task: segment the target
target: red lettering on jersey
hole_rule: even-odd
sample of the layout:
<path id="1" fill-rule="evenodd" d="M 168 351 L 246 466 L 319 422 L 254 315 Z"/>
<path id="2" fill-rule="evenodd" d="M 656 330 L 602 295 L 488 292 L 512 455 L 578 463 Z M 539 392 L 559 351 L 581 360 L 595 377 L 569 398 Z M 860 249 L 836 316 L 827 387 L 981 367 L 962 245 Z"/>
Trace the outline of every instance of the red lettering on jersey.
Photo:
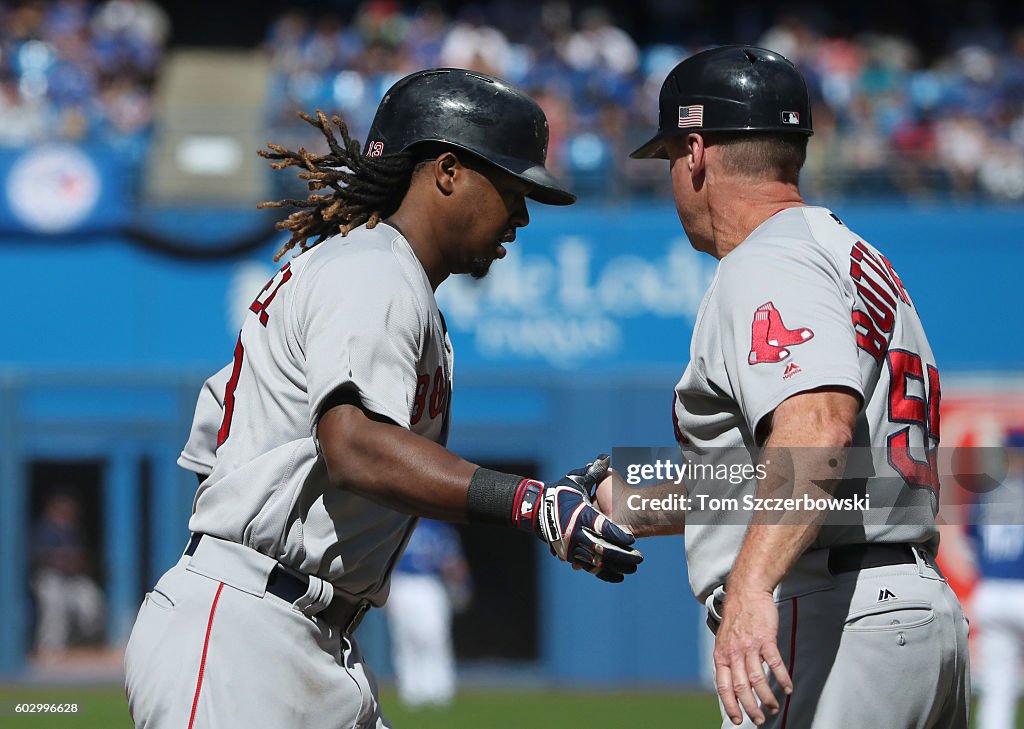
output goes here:
<path id="1" fill-rule="evenodd" d="M 858 241 L 851 251 L 851 275 L 856 280 L 860 280 L 863 274 L 863 270 L 859 263 L 866 263 L 887 285 L 894 296 L 909 305 L 911 302 L 902 282 L 889 261 L 883 255 L 874 253 L 868 249 L 863 242 Z"/>
<path id="2" fill-rule="evenodd" d="M 866 306 L 867 312 L 879 329 L 883 332 L 888 333 L 892 331 L 895 320 L 895 313 L 894 306 L 889 306 L 866 287 L 857 282 L 856 287 L 862 299 L 869 306 Z"/>
<path id="3" fill-rule="evenodd" d="M 869 315 L 862 311 L 854 310 L 851 317 L 855 332 L 858 347 L 872 356 L 880 364 L 888 347 L 888 340 L 877 332 L 874 322 Z"/>
<path id="4" fill-rule="evenodd" d="M 858 241 L 851 250 L 850 274 L 855 284 L 862 307 L 852 313 L 852 319 L 859 347 L 870 354 L 877 362 L 881 362 L 888 348 L 889 337 L 894 327 L 897 310 L 897 299 L 907 302 L 906 293 L 891 267 L 886 265 L 884 258 L 868 249 L 862 242 Z"/>
<path id="5" fill-rule="evenodd" d="M 784 324 L 779 311 L 774 306 L 770 300 L 755 310 L 752 326 L 751 348 L 748 357 L 749 365 L 778 362 L 790 356 L 787 347 L 801 344 L 813 338 L 813 331 L 807 328 L 788 329 Z"/>
<path id="6" fill-rule="evenodd" d="M 433 388 L 430 400 L 430 414 L 431 418 L 436 418 L 442 411 L 446 397 L 447 391 L 447 385 L 442 368 L 440 366 L 435 370 Z"/>
<path id="7" fill-rule="evenodd" d="M 224 410 L 221 425 L 219 429 L 216 442 L 218 448 L 224 443 L 229 435 L 235 404 L 235 392 L 239 380 L 244 354 L 244 350 L 240 332 L 234 352 L 232 371 L 229 379 L 226 385 L 224 397 Z"/>
<path id="8" fill-rule="evenodd" d="M 266 285 L 250 306 L 250 310 L 254 313 L 258 314 L 260 322 L 265 328 L 267 326 L 269 319 L 267 308 L 276 296 L 281 286 L 288 282 L 292 276 L 290 268 L 290 263 L 287 263 Z M 277 284 L 264 299 L 264 296 L 276 281 Z"/>
<path id="9" fill-rule="evenodd" d="M 863 288 L 860 282 L 866 281 L 877 296 L 881 298 L 885 306 L 894 311 L 896 307 L 896 302 L 889 290 L 882 286 L 875 278 L 868 276 L 862 267 L 854 260 L 851 264 L 851 276 L 858 284 L 858 288 Z"/>
<path id="10" fill-rule="evenodd" d="M 887 359 L 890 376 L 889 405 L 888 410 L 890 422 L 908 425 L 888 436 L 888 462 L 911 485 L 931 489 L 937 492 L 939 487 L 937 460 L 939 437 L 939 402 L 941 395 L 938 370 L 931 365 L 927 365 L 927 384 L 925 380 L 925 368 L 919 355 L 903 350 L 891 350 Z M 919 461 L 912 455 L 910 433 L 912 427 L 920 428 L 923 448 L 927 454 L 925 461 Z M 909 391 L 909 380 L 921 382 L 922 396 L 913 395 Z"/>
<path id="11" fill-rule="evenodd" d="M 927 367 L 928 376 L 929 426 L 929 434 L 937 446 L 940 439 L 940 411 L 941 389 L 939 377 L 939 373 L 936 367 L 929 365 Z"/>
<path id="12" fill-rule="evenodd" d="M 879 254 L 889 274 L 891 280 L 893 284 L 897 289 L 901 300 L 908 305 L 914 306 L 901 280 L 890 261 L 883 255 Z"/>
<path id="13" fill-rule="evenodd" d="M 410 422 L 411 425 L 416 425 L 422 417 L 426 404 L 426 398 L 430 381 L 429 375 L 418 375 L 416 389 L 413 406 L 413 410 Z"/>

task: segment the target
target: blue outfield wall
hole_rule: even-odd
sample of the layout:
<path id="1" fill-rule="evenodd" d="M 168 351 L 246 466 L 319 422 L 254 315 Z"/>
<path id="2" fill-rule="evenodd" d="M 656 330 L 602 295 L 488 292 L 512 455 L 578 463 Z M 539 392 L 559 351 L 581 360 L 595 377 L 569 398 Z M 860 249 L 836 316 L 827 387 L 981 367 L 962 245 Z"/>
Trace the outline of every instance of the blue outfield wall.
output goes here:
<path id="1" fill-rule="evenodd" d="M 192 400 L 202 378 L 229 360 L 241 317 L 277 266 L 270 261 L 280 239 L 250 257 L 216 262 L 173 260 L 136 248 L 115 234 L 97 230 L 86 236 L 9 234 L 0 241 L 8 273 L 0 316 L 4 334 L 0 345 L 0 505 L 0 609 L 9 617 L 0 628 L 0 672 L 18 670 L 26 643 L 25 564 L 26 465 L 35 458 L 105 458 L 105 529 L 111 635 L 123 637 L 137 607 L 140 540 L 131 465 L 142 454 L 154 462 L 150 572 L 159 573 L 180 553 L 195 483 L 172 464 L 191 420 Z M 457 354 L 451 448 L 472 460 L 534 460 L 548 478 L 615 446 L 671 444 L 670 392 L 685 364 L 693 321 L 716 262 L 691 250 L 669 205 L 636 205 L 628 207 L 532 208 L 533 221 L 485 281 L 453 277 L 438 292 Z M 1024 371 L 1024 328 L 1016 278 L 1024 266 L 1024 213 L 1015 209 L 892 206 L 836 206 L 835 212 L 864 237 L 887 253 L 921 311 L 943 372 Z M 646 541 L 647 564 L 623 586 L 608 586 L 546 558 L 541 560 L 542 659 L 536 670 L 549 680 L 688 683 L 699 680 L 698 647 L 702 611 L 687 589 L 681 538 Z M 154 213 L 152 223 L 175 235 L 211 240 L 234 237 L 253 222 L 246 214 L 190 211 Z M 366 630 L 367 653 L 375 658 L 384 651 L 379 616 Z"/>

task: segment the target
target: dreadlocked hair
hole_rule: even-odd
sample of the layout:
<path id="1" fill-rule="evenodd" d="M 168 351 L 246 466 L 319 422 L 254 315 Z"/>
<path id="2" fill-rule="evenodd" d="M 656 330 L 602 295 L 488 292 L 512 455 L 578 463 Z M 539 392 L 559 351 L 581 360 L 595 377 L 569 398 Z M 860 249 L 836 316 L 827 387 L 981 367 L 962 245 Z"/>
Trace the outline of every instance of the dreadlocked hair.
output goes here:
<path id="1" fill-rule="evenodd" d="M 274 261 L 278 261 L 286 252 L 298 245 L 301 253 L 339 233 L 343 236 L 365 223 L 369 229 L 397 210 L 408 189 L 415 166 L 415 157 L 408 153 L 371 157 L 362 155 L 360 142 L 351 138 L 346 124 L 338 115 L 330 119 L 318 109 L 314 118 L 303 112 L 298 113 L 299 117 L 322 132 L 329 146 L 329 153 L 320 156 L 300 147 L 296 152 L 268 142 L 268 150 L 259 150 L 260 156 L 271 161 L 270 167 L 281 170 L 291 166 L 301 168 L 298 177 L 307 181 L 311 193 L 305 200 L 289 199 L 259 203 L 258 208 L 294 207 L 299 209 L 275 225 L 277 229 L 291 231 L 291 237 L 275 255 Z M 330 122 L 336 126 L 342 137 L 339 143 Z M 330 188 L 331 194 L 315 193 Z"/>

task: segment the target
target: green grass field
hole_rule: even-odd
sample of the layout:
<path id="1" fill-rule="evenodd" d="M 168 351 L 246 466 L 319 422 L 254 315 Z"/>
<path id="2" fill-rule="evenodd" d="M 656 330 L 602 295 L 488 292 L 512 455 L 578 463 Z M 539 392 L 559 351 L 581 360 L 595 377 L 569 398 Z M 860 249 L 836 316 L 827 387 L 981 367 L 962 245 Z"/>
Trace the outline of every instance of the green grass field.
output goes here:
<path id="1" fill-rule="evenodd" d="M 449 709 L 413 711 L 402 710 L 393 691 L 385 691 L 382 696 L 386 715 L 396 729 L 477 729 L 484 727 L 519 729 L 560 726 L 568 728 L 607 729 L 675 727 L 684 729 L 720 727 L 717 705 L 712 696 L 702 694 L 622 692 L 583 693 L 557 692 L 463 692 Z M 13 729 L 131 729 L 124 693 L 119 689 L 77 689 L 1 688 L 0 693 L 0 728 Z M 15 703 L 78 703 L 77 714 L 15 714 Z"/>
<path id="2" fill-rule="evenodd" d="M 709 694 L 660 692 L 597 692 L 593 693 L 514 691 L 464 691 L 449 709 L 410 712 L 401 708 L 394 693 L 386 690 L 381 698 L 394 729 L 533 729 L 551 727 L 598 729 L 718 729 L 720 722 L 716 700 Z M 131 729 L 124 693 L 119 688 L 85 689 L 0 688 L 0 726 L 4 729 Z M 16 703 L 43 703 L 78 703 L 78 712 L 74 714 L 15 714 Z M 1024 729 L 1024 708 L 1023 704 L 1018 714 L 1017 729 Z"/>

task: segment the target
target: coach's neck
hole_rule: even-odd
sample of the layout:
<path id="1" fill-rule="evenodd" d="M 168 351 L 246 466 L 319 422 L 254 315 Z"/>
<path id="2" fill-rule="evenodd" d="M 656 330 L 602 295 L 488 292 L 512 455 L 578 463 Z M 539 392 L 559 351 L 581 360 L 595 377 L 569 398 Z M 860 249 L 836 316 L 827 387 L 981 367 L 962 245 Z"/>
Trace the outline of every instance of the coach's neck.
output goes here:
<path id="1" fill-rule="evenodd" d="M 752 232 L 769 218 L 782 210 L 805 205 L 797 186 L 791 183 L 739 175 L 720 175 L 713 179 L 709 179 L 707 187 L 707 208 L 710 225 L 710 234 L 707 252 L 720 260 L 749 237 Z"/>
<path id="2" fill-rule="evenodd" d="M 779 211 L 805 204 L 798 189 L 799 172 L 806 156 L 806 138 L 797 139 L 788 138 L 714 139 L 712 135 L 695 132 L 666 139 L 665 148 L 669 160 L 676 208 L 685 231 L 693 247 L 721 259 L 743 242 L 760 224 Z"/>

